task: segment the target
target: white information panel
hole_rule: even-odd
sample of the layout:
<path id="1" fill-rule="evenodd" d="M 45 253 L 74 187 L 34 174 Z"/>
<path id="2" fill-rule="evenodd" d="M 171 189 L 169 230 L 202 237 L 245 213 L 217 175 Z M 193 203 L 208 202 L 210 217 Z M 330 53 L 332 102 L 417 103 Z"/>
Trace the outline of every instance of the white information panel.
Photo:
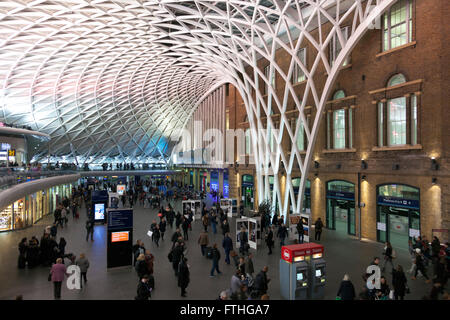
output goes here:
<path id="1" fill-rule="evenodd" d="M 384 231 L 386 231 L 386 224 L 384 223 L 378 222 L 377 225 L 377 230 Z"/>

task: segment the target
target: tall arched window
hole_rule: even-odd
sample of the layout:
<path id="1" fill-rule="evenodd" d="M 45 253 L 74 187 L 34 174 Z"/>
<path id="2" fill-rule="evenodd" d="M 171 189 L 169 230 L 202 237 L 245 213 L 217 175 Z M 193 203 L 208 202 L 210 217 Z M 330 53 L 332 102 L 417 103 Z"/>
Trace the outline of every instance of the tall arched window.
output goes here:
<path id="1" fill-rule="evenodd" d="M 412 21 L 413 13 L 413 0 L 400 0 L 392 6 L 387 13 L 383 14 L 383 51 L 389 50 L 406 44 L 412 41 L 412 33 L 413 25 Z"/>
<path id="2" fill-rule="evenodd" d="M 347 106 L 335 108 L 331 111 L 327 113 L 327 149 L 344 149 L 353 147 L 352 138 L 353 114 L 353 110 Z M 346 96 L 344 90 L 337 90 L 333 95 L 333 101 L 344 99 Z"/>

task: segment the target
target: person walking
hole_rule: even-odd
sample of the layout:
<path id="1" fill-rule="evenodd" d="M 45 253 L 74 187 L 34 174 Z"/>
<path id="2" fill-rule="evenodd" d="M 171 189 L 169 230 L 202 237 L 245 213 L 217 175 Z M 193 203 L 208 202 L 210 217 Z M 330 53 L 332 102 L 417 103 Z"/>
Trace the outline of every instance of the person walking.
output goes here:
<path id="1" fill-rule="evenodd" d="M 172 244 L 172 249 L 174 248 L 177 241 L 178 241 L 179 237 L 182 237 L 181 231 L 178 227 L 175 232 L 173 234 L 171 238 Z"/>
<path id="2" fill-rule="evenodd" d="M 245 271 L 246 275 L 252 279 L 253 279 L 254 267 L 252 257 L 253 259 L 253 253 L 249 253 L 247 257 L 245 259 Z"/>
<path id="3" fill-rule="evenodd" d="M 199 236 L 198 243 L 199 244 L 201 248 L 202 256 L 205 256 L 205 250 L 209 243 L 208 233 L 204 231 L 202 231 Z"/>
<path id="4" fill-rule="evenodd" d="M 149 285 L 149 277 L 148 275 L 144 275 L 140 280 L 137 289 L 137 295 L 135 298 L 135 300 L 147 300 L 151 297 L 151 293 L 152 289 Z"/>
<path id="5" fill-rule="evenodd" d="M 212 268 L 211 270 L 210 277 L 214 277 L 214 271 L 216 270 L 218 274 L 219 274 L 223 273 L 219 270 L 219 263 L 221 256 L 219 250 L 217 249 L 217 245 L 215 242 L 212 249 Z"/>
<path id="6" fill-rule="evenodd" d="M 269 253 L 267 254 L 271 255 L 272 253 L 272 249 L 274 245 L 273 234 L 273 230 L 274 226 L 272 226 L 268 228 L 269 230 L 268 234 L 266 236 L 266 242 L 268 249 L 269 247 Z"/>
<path id="7" fill-rule="evenodd" d="M 148 270 L 147 265 L 145 259 L 145 254 L 143 253 L 141 253 L 138 257 L 136 262 L 135 269 L 140 280 L 141 279 L 142 279 L 144 275 L 148 275 Z"/>
<path id="8" fill-rule="evenodd" d="M 315 240 L 320 241 L 321 233 L 322 233 L 323 223 L 320 217 L 316 220 L 315 225 Z"/>
<path id="9" fill-rule="evenodd" d="M 86 222 L 86 228 L 87 232 L 86 236 L 86 240 L 87 242 L 90 234 L 91 237 L 91 241 L 94 241 L 93 237 L 94 231 L 94 220 L 89 218 Z"/>
<path id="10" fill-rule="evenodd" d="M 386 242 L 385 245 L 383 254 L 384 256 L 384 263 L 382 268 L 382 272 L 384 272 L 387 264 L 389 263 L 390 264 L 392 268 L 391 270 L 395 269 L 392 261 L 395 256 L 395 254 L 390 242 Z"/>
<path id="11" fill-rule="evenodd" d="M 150 224 L 150 228 L 149 228 L 152 233 L 151 239 L 153 243 L 154 241 L 154 235 L 157 224 L 156 220 L 153 220 L 151 226 Z"/>
<path id="12" fill-rule="evenodd" d="M 226 234 L 230 232 L 230 226 L 227 219 L 225 218 L 221 224 L 222 233 L 225 238 L 225 236 Z"/>
<path id="13" fill-rule="evenodd" d="M 297 224 L 296 228 L 298 233 L 298 242 L 299 244 L 303 244 L 304 240 L 304 229 L 303 224 L 301 218 Z"/>
<path id="14" fill-rule="evenodd" d="M 239 250 L 241 254 L 245 255 L 245 254 L 248 250 L 248 236 L 246 231 L 244 227 L 241 227 L 239 235 L 239 239 L 240 245 Z"/>
<path id="15" fill-rule="evenodd" d="M 216 213 L 213 211 L 212 211 L 210 219 L 210 223 L 212 227 L 213 234 L 216 234 L 217 232 L 217 220 Z"/>
<path id="16" fill-rule="evenodd" d="M 254 283 L 254 287 L 256 291 L 257 289 L 259 296 L 260 296 L 267 293 L 268 288 L 268 284 L 270 281 L 271 280 L 267 277 L 268 267 L 269 266 L 264 266 L 260 273 L 256 276 Z"/>
<path id="17" fill-rule="evenodd" d="M 209 224 L 209 219 L 208 214 L 205 214 L 202 218 L 202 222 L 204 229 L 205 232 L 207 232 L 207 228 Z"/>
<path id="18" fill-rule="evenodd" d="M 224 248 L 225 254 L 225 261 L 229 266 L 230 262 L 230 253 L 232 249 L 233 251 L 233 243 L 229 233 L 226 233 L 224 238 L 222 242 L 222 247 Z"/>
<path id="19" fill-rule="evenodd" d="M 167 222 L 166 222 L 165 218 L 162 218 L 159 224 L 159 228 L 161 236 L 161 238 L 164 242 L 164 235 L 166 231 Z"/>
<path id="20" fill-rule="evenodd" d="M 279 228 L 277 234 L 280 239 L 280 247 L 285 245 L 285 239 L 288 235 L 288 231 L 284 223 L 281 223 Z"/>
<path id="21" fill-rule="evenodd" d="M 86 284 L 87 280 L 87 272 L 90 264 L 84 253 L 81 253 L 79 257 L 76 262 L 76 265 L 79 266 L 81 275 L 80 276 L 80 281 L 81 289 L 83 286 L 82 281 L 84 278 L 84 284 Z"/>
<path id="22" fill-rule="evenodd" d="M 345 274 L 337 293 L 337 297 L 340 297 L 342 301 L 343 300 L 354 300 L 356 296 L 355 289 L 352 283 L 348 274 Z"/>
<path id="23" fill-rule="evenodd" d="M 57 300 L 61 299 L 61 292 L 62 282 L 64 279 L 65 274 L 66 276 L 66 268 L 61 258 L 57 258 L 59 259 L 56 259 L 56 263 L 52 266 L 50 273 L 51 278 L 49 277 L 52 282 L 53 282 L 54 288 L 54 298 Z"/>
<path id="24" fill-rule="evenodd" d="M 424 260 L 420 249 L 418 248 L 416 248 L 415 261 L 416 267 L 414 276 L 410 279 L 415 280 L 416 280 L 418 272 L 420 271 L 425 278 L 426 279 L 426 283 L 430 283 L 431 282 L 427 276 L 424 264 Z"/>
<path id="25" fill-rule="evenodd" d="M 179 264 L 182 259 L 184 256 L 184 243 L 182 242 L 176 242 L 176 244 L 172 251 L 172 265 L 175 272 L 175 276 L 178 276 L 179 270 Z"/>
<path id="26" fill-rule="evenodd" d="M 160 229 L 159 225 L 156 225 L 153 233 L 153 237 L 155 244 L 156 242 L 157 247 L 159 247 L 159 240 L 161 236 Z"/>
<path id="27" fill-rule="evenodd" d="M 178 285 L 181 289 L 181 295 L 182 297 L 186 297 L 186 289 L 190 281 L 190 275 L 189 266 L 186 261 L 188 261 L 186 257 L 183 257 L 180 262 L 178 268 Z"/>
<path id="28" fill-rule="evenodd" d="M 190 226 L 189 220 L 183 217 L 182 220 L 183 221 L 182 224 L 183 234 L 184 240 L 188 240 L 188 234 L 189 224 Z"/>
<path id="29" fill-rule="evenodd" d="M 394 299 L 397 300 L 404 300 L 405 293 L 407 292 L 407 279 L 401 265 L 398 265 L 397 268 L 392 270 L 392 282 L 394 293 Z"/>
<path id="30" fill-rule="evenodd" d="M 27 259 L 27 252 L 29 248 L 29 247 L 27 243 L 27 239 L 26 237 L 22 239 L 18 246 L 19 251 L 18 266 L 19 269 L 24 269 L 26 265 Z"/>

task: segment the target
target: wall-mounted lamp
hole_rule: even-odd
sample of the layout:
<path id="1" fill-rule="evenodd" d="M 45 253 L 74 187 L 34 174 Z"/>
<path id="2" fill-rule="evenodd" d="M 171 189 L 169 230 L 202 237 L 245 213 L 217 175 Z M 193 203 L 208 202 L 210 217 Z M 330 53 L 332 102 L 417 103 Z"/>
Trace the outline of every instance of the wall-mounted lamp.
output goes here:
<path id="1" fill-rule="evenodd" d="M 320 166 L 320 165 L 318 161 L 314 161 L 314 166 L 317 170 Z"/>
<path id="2" fill-rule="evenodd" d="M 434 186 L 437 182 L 437 178 L 433 177 L 432 179 L 432 183 Z"/>
<path id="3" fill-rule="evenodd" d="M 319 174 L 317 172 L 314 174 L 316 178 L 317 177 L 318 177 Z"/>
<path id="4" fill-rule="evenodd" d="M 368 166 L 366 161 L 363 159 L 361 161 L 361 168 L 363 169 L 367 169 Z"/>
<path id="5" fill-rule="evenodd" d="M 236 168 L 240 166 L 239 165 L 237 161 L 236 160 L 235 165 Z"/>
<path id="6" fill-rule="evenodd" d="M 439 165 L 434 157 L 432 157 L 431 160 L 432 164 L 431 165 L 431 170 L 439 170 Z"/>
<path id="7" fill-rule="evenodd" d="M 399 164 L 394 164 L 392 168 L 392 170 L 399 170 L 400 168 Z"/>
<path id="8" fill-rule="evenodd" d="M 361 179 L 364 181 L 366 180 L 366 175 L 362 175 Z"/>

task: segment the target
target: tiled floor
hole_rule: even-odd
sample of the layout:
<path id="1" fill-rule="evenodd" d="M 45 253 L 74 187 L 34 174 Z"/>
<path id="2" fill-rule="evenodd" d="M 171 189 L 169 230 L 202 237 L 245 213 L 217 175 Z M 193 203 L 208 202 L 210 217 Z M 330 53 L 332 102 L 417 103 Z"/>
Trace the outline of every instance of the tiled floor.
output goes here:
<path id="1" fill-rule="evenodd" d="M 170 239 L 172 231 L 169 227 L 165 236 L 166 240 L 161 242 L 158 249 L 146 234 L 153 219 L 157 218 L 155 210 L 136 206 L 134 212 L 134 241 L 140 237 L 155 256 L 154 274 L 156 286 L 151 299 L 215 299 L 221 291 L 230 287 L 230 280 L 235 268 L 225 264 L 222 258 L 219 264 L 222 274 L 213 278 L 209 277 L 212 262 L 202 256 L 197 241 L 201 228 L 201 221 L 195 221 L 187 243 L 189 264 L 191 265 L 191 282 L 187 290 L 187 298 L 182 298 L 167 255 L 171 246 Z M 69 290 L 63 284 L 62 299 L 133 299 L 136 294 L 137 276 L 133 267 L 113 270 L 106 270 L 106 226 L 97 225 L 95 229 L 94 242 L 85 242 L 85 217 L 83 208 L 81 218 L 77 221 L 70 220 L 67 228 L 58 229 L 58 238 L 64 236 L 67 242 L 66 252 L 77 254 L 84 252 L 92 264 L 88 272 L 88 284 L 81 290 Z M 39 267 L 30 270 L 17 268 L 18 244 L 21 238 L 36 235 L 40 240 L 44 227 L 52 222 L 52 216 L 48 216 L 34 226 L 25 230 L 5 233 L 0 233 L 0 299 L 14 299 L 16 295 L 21 294 L 27 299 L 53 299 L 53 291 L 51 283 L 47 281 L 49 268 Z M 363 285 L 361 275 L 374 256 L 381 256 L 382 244 L 371 242 L 361 242 L 325 229 L 322 235 L 322 243 L 325 247 L 325 258 L 327 262 L 327 283 L 325 291 L 325 299 L 334 299 L 341 280 L 345 273 L 349 274 L 358 293 Z M 272 280 L 269 287 L 270 299 L 280 299 L 278 267 L 280 256 L 280 245 L 277 241 L 273 256 L 268 256 L 265 244 L 255 253 L 254 263 L 257 273 L 265 265 L 269 266 L 269 276 Z M 430 292 L 431 284 L 425 284 L 423 277 L 414 281 L 408 280 L 412 292 L 406 299 L 419 299 Z M 410 265 L 409 254 L 398 249 L 396 263 L 402 264 L 406 270 Z M 215 235 L 209 230 L 210 242 L 216 241 L 221 249 L 222 234 Z M 176 207 L 181 209 L 181 203 L 175 203 Z M 388 283 L 392 277 L 387 274 Z"/>

